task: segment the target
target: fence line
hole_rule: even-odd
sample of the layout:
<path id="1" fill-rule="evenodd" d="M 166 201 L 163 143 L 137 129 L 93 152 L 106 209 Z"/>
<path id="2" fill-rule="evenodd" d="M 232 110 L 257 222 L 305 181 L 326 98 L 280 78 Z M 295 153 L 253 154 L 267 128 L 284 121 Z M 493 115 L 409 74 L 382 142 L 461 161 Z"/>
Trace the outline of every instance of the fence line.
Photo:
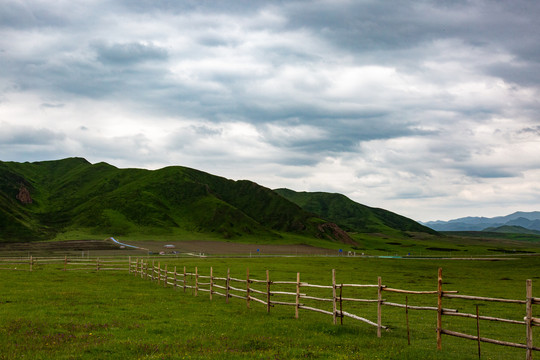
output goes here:
<path id="1" fill-rule="evenodd" d="M 129 272 L 142 278 L 160 281 L 175 288 L 194 289 L 194 297 L 201 291 L 209 293 L 211 301 L 214 295 L 225 297 L 227 304 L 232 297 L 245 301 L 249 309 L 251 301 L 265 305 L 268 313 L 273 306 L 287 306 L 295 308 L 295 318 L 299 318 L 299 309 L 332 316 L 334 325 L 345 317 L 359 321 L 377 328 L 377 336 L 381 338 L 381 332 L 389 327 L 382 324 L 382 310 L 384 306 L 405 308 L 407 320 L 407 333 L 409 338 L 408 311 L 412 310 L 437 312 L 437 348 L 442 349 L 442 335 L 452 336 L 477 341 L 480 355 L 480 342 L 526 349 L 527 360 L 532 359 L 532 351 L 540 351 L 539 347 L 534 347 L 532 341 L 532 327 L 540 325 L 540 319 L 532 316 L 532 304 L 540 304 L 540 298 L 532 298 L 532 281 L 527 279 L 527 300 L 506 299 L 465 295 L 457 295 L 458 291 L 442 291 L 442 268 L 438 274 L 438 289 L 433 291 L 420 291 L 393 288 L 383 285 L 381 277 L 377 278 L 377 284 L 337 284 L 336 279 L 336 272 L 332 269 L 332 285 L 306 283 L 300 280 L 300 273 L 296 274 L 296 281 L 271 280 L 269 270 L 266 270 L 266 279 L 257 279 L 250 277 L 249 269 L 246 269 L 246 279 L 232 277 L 228 268 L 226 277 L 216 276 L 211 266 L 209 275 L 201 275 L 197 266 L 193 272 L 187 272 L 185 266 L 182 272 L 164 270 L 152 263 L 150 269 L 147 261 L 137 259 L 135 263 L 130 262 Z M 495 302 L 526 305 L 526 315 L 523 321 L 482 315 L 459 312 L 458 309 L 442 308 L 442 298 Z M 521 344 L 479 336 L 479 320 L 522 325 L 526 326 L 526 344 Z M 405 304 L 390 302 L 383 298 L 383 292 L 403 294 L 426 295 L 437 295 L 437 306 L 425 306 L 409 305 L 407 297 Z M 477 334 L 473 335 L 443 328 L 443 316 L 453 316 L 476 319 L 477 323 Z M 343 310 L 344 303 L 377 303 L 377 321 Z M 343 297 L 343 288 L 377 288 L 376 298 Z M 307 289 L 332 290 L 332 297 L 325 297 L 318 294 L 307 294 Z M 321 308 L 312 303 L 332 303 L 332 310 Z M 276 285 L 291 286 L 291 290 L 275 289 Z M 255 284 L 266 285 L 263 289 L 254 288 Z M 209 279 L 203 283 L 199 279 Z"/>
<path id="2" fill-rule="evenodd" d="M 33 271 L 40 266 L 47 265 L 57 265 L 61 266 L 63 271 L 75 271 L 79 270 L 94 271 L 128 271 L 131 265 L 131 259 L 124 257 L 120 258 L 116 257 L 106 258 L 108 257 L 84 258 L 74 258 L 66 256 L 62 257 L 34 257 L 34 256 L 15 258 L 0 258 L 0 270 L 10 270 Z"/>
<path id="3" fill-rule="evenodd" d="M 533 347 L 533 335 L 532 328 L 540 325 L 532 315 L 533 313 L 532 304 L 540 304 L 540 298 L 534 298 L 532 295 L 532 280 L 528 279 L 526 282 L 526 300 L 509 299 L 486 297 L 467 295 L 456 295 L 442 290 L 442 268 L 438 269 L 438 280 L 437 339 L 437 347 L 441 350 L 441 334 L 477 341 L 479 355 L 480 357 L 481 349 L 480 343 L 482 342 L 511 347 L 526 349 L 526 360 L 532 360 L 532 351 L 540 351 L 540 347 Z M 465 313 L 452 313 L 442 308 L 442 298 L 470 300 L 489 302 L 508 303 L 526 305 L 526 313 L 523 321 L 486 316 L 479 316 L 478 305 L 476 305 L 476 315 Z M 508 323 L 522 325 L 526 325 L 526 343 L 524 344 L 481 337 L 479 331 L 479 320 Z M 470 318 L 475 318 L 477 322 L 477 334 L 473 335 L 442 328 L 442 319 L 443 315 L 450 316 L 456 316 Z"/>

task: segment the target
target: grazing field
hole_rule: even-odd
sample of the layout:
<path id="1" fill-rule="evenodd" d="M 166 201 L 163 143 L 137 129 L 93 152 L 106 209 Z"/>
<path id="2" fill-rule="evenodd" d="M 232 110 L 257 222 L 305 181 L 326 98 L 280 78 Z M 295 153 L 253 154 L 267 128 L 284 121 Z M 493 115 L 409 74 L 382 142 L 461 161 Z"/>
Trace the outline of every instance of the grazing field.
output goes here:
<path id="1" fill-rule="evenodd" d="M 227 305 L 224 298 L 216 297 L 211 302 L 206 292 L 193 297 L 190 290 L 166 288 L 124 272 L 65 272 L 42 265 L 33 271 L 2 271 L 0 286 L 0 359 L 200 359 L 204 358 L 225 359 L 255 358 L 272 359 L 310 358 L 319 359 L 478 359 L 476 342 L 443 336 L 443 351 L 436 351 L 436 313 L 432 311 L 410 311 L 411 345 L 407 345 L 405 309 L 383 307 L 383 324 L 391 328 L 377 339 L 375 328 L 346 318 L 343 325 L 333 325 L 331 316 L 301 310 L 299 319 L 294 319 L 294 307 L 274 307 L 268 315 L 265 306 L 253 302 L 248 310 L 244 301 L 233 299 Z M 245 278 L 246 268 L 250 269 L 250 278 L 264 279 L 267 268 L 273 279 L 295 281 L 297 272 L 301 273 L 302 281 L 318 284 L 330 284 L 332 269 L 336 269 L 338 283 L 376 284 L 378 275 L 388 287 L 412 290 L 436 290 L 437 268 L 443 267 L 444 290 L 459 290 L 461 294 L 516 299 L 525 299 L 525 279 L 533 279 L 533 286 L 540 287 L 540 258 L 531 256 L 498 261 L 415 259 L 379 259 L 323 257 L 253 258 L 187 258 L 157 257 L 156 261 L 169 266 L 186 266 L 190 272 L 196 265 L 201 273 L 208 274 L 211 265 L 216 276 L 221 276 L 230 268 L 231 276 Z M 481 321 L 482 336 L 523 343 L 525 339 L 525 326 Z M 524 306 L 512 304 L 481 304 L 482 314 L 519 320 L 524 315 Z M 482 359 L 525 359 L 525 350 L 482 343 Z M 444 317 L 443 327 L 475 334 L 476 320 Z M 443 307 L 458 308 L 473 314 L 475 302 L 445 298 Z M 353 312 L 376 321 L 376 304 L 353 305 Z M 436 305 L 436 295 L 408 295 L 410 305 Z M 388 301 L 405 303 L 404 294 L 384 294 Z M 369 297 L 376 297 L 376 289 L 354 290 Z M 536 306 L 534 316 L 539 318 L 540 306 Z M 535 327 L 535 338 L 539 339 L 540 334 Z"/>

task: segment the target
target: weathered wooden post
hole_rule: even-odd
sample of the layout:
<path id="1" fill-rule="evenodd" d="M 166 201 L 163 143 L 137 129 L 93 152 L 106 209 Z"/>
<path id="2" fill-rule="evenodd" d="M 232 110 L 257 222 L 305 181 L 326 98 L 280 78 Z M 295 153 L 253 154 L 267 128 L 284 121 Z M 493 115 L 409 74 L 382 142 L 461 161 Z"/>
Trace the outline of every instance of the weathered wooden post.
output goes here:
<path id="1" fill-rule="evenodd" d="M 228 268 L 227 271 L 226 288 L 226 303 L 229 303 L 229 299 L 230 283 L 230 268 Z"/>
<path id="2" fill-rule="evenodd" d="M 333 322 L 335 326 L 337 323 L 337 316 L 336 318 L 337 312 L 337 305 L 336 301 L 337 295 L 336 286 L 336 282 L 335 269 L 332 269 L 332 282 L 333 300 L 332 299 L 333 307 Z"/>
<path id="3" fill-rule="evenodd" d="M 157 275 L 157 283 L 158 287 L 160 285 L 161 277 L 161 269 L 160 262 L 158 262 Z"/>
<path id="4" fill-rule="evenodd" d="M 246 302 L 247 308 L 250 308 L 250 287 L 249 272 L 249 268 L 247 268 L 246 273 Z"/>
<path id="5" fill-rule="evenodd" d="M 141 267 L 140 271 L 141 279 L 146 279 L 147 277 L 148 259 L 146 259 L 146 263 L 144 259 L 145 258 L 141 258 Z"/>
<path id="6" fill-rule="evenodd" d="M 167 287 L 168 277 L 168 266 L 166 263 L 164 270 L 164 287 Z"/>
<path id="7" fill-rule="evenodd" d="M 377 337 L 381 337 L 382 336 L 381 332 L 382 326 L 382 278 L 378 276 L 378 291 L 377 312 Z"/>
<path id="8" fill-rule="evenodd" d="M 213 298 L 213 267 L 211 267 L 210 270 L 210 288 L 209 297 L 211 301 Z"/>
<path id="9" fill-rule="evenodd" d="M 438 296 L 437 309 L 437 330 L 436 328 L 437 336 L 437 349 L 440 350 L 442 349 L 442 294 L 443 296 L 442 287 L 442 268 L 438 268 L 438 285 L 437 292 Z"/>
<path id="10" fill-rule="evenodd" d="M 30 256 L 30 264 L 29 262 L 30 268 L 31 273 L 33 270 L 33 258 L 34 257 Z"/>
<path id="11" fill-rule="evenodd" d="M 341 284 L 340 287 L 339 301 L 340 309 L 340 325 L 343 325 L 343 315 L 342 304 L 342 300 L 343 284 Z"/>
<path id="12" fill-rule="evenodd" d="M 195 292 L 194 296 L 198 296 L 198 267 L 195 267 Z"/>
<path id="13" fill-rule="evenodd" d="M 271 305 L 270 300 L 271 293 L 270 292 L 270 281 L 269 270 L 266 270 L 267 288 L 267 314 L 268 312 L 269 314 Z"/>
<path id="14" fill-rule="evenodd" d="M 408 298 L 406 295 L 406 305 L 405 309 L 406 315 L 406 321 L 407 333 L 408 345 L 410 345 L 410 329 L 409 324 L 408 307 Z"/>
<path id="15" fill-rule="evenodd" d="M 99 258 L 100 257 L 96 258 L 96 271 L 99 272 L 100 267 Z"/>
<path id="16" fill-rule="evenodd" d="M 68 270 L 67 269 L 67 255 L 65 255 L 64 264 L 64 271 Z"/>
<path id="17" fill-rule="evenodd" d="M 301 273 L 297 272 L 296 291 L 296 297 L 295 314 L 295 318 L 298 319 L 299 317 L 300 296 L 300 274 Z"/>
<path id="18" fill-rule="evenodd" d="M 532 305 L 533 301 L 532 296 L 532 279 L 527 279 L 526 282 L 526 316 L 525 320 L 526 324 L 526 344 L 527 348 L 526 359 L 528 360 L 532 360 L 533 356 L 532 355 L 533 342 L 532 323 Z"/>
<path id="19" fill-rule="evenodd" d="M 149 263 L 148 258 L 145 264 L 145 278 L 147 281 L 148 277 L 148 269 Z"/>
<path id="20" fill-rule="evenodd" d="M 187 288 L 186 283 L 187 282 L 186 275 L 187 275 L 186 272 L 186 266 L 184 266 L 183 273 L 183 291 L 186 292 L 186 286 Z"/>
<path id="21" fill-rule="evenodd" d="M 177 290 L 177 268 L 175 265 L 174 270 L 174 289 Z"/>
<path id="22" fill-rule="evenodd" d="M 477 303 L 476 305 L 476 320 L 477 334 L 477 338 L 478 356 L 479 360 L 481 359 L 481 347 L 480 334 L 479 315 L 479 308 Z"/>

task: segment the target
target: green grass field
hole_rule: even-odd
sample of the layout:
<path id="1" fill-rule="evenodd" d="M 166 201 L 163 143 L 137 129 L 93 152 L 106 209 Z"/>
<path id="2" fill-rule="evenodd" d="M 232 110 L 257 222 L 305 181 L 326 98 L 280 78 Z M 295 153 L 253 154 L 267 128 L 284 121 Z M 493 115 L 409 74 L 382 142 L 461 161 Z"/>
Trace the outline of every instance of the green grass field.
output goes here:
<path id="1" fill-rule="evenodd" d="M 478 359 L 476 342 L 444 336 L 442 351 L 436 351 L 436 313 L 432 311 L 410 311 L 411 345 L 407 345 L 405 310 L 383 306 L 383 323 L 391 328 L 377 339 L 375 327 L 346 318 L 343 325 L 333 325 L 331 316 L 301 310 L 299 319 L 294 319 L 294 307 L 275 306 L 268 315 L 264 305 L 252 302 L 249 310 L 243 300 L 231 299 L 227 305 L 224 298 L 215 296 L 211 302 L 206 292 L 194 297 L 191 292 L 162 287 L 124 272 L 98 272 L 61 271 L 51 266 L 39 266 L 34 272 L 1 270 L 0 295 L 0 359 L 253 359 Z M 437 268 L 443 267 L 444 289 L 470 295 L 525 299 L 525 279 L 533 279 L 534 287 L 539 278 L 540 257 L 526 257 L 504 261 L 372 259 L 317 257 L 293 258 L 175 258 L 159 257 L 156 261 L 191 271 L 197 266 L 201 274 L 208 275 L 212 265 L 215 276 L 224 276 L 228 267 L 233 277 L 245 278 L 246 268 L 250 269 L 250 278 L 264 279 L 267 268 L 273 280 L 296 280 L 296 273 L 300 272 L 302 281 L 318 284 L 331 284 L 331 269 L 336 269 L 338 283 L 376 284 L 378 275 L 390 287 L 412 290 L 436 290 Z M 525 343 L 525 326 L 481 321 L 481 336 Z M 485 303 L 480 305 L 481 314 L 520 320 L 526 312 L 523 305 Z M 487 344 L 482 344 L 482 359 L 524 359 L 525 350 Z M 476 320 L 444 317 L 442 327 L 476 334 Z M 376 321 L 376 305 L 351 305 L 347 303 L 342 309 Z M 475 302 L 444 299 L 444 307 L 458 309 L 473 314 Z M 436 305 L 436 298 L 432 295 L 408 295 L 410 305 Z M 343 296 L 376 298 L 376 289 L 359 289 Z M 405 295 L 384 293 L 386 301 L 405 303 Z M 534 316 L 539 318 L 540 306 L 536 306 Z M 540 333 L 536 327 L 534 334 L 538 340 Z"/>

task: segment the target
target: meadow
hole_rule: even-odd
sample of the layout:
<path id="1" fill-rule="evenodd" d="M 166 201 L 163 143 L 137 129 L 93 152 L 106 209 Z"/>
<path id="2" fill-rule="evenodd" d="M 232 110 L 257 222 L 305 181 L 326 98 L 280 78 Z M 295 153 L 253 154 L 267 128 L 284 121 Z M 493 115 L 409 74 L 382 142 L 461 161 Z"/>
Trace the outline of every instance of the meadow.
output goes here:
<path id="1" fill-rule="evenodd" d="M 294 319 L 294 308 L 275 306 L 268 314 L 264 305 L 253 302 L 248 310 L 244 301 L 233 299 L 227 305 L 225 299 L 217 296 L 210 302 L 207 292 L 195 297 L 190 290 L 167 288 L 124 272 L 62 271 L 57 267 L 40 265 L 34 272 L 2 270 L 0 286 L 0 359 L 204 359 L 249 359 L 253 358 L 272 359 L 478 359 L 476 342 L 444 336 L 442 351 L 436 351 L 436 313 L 432 311 L 410 311 L 411 345 L 407 345 L 404 309 L 383 307 L 383 323 L 391 328 L 377 339 L 375 327 L 346 318 L 343 325 L 334 325 L 331 316 L 301 310 L 299 319 Z M 264 279 L 267 268 L 273 279 L 295 281 L 297 272 L 301 273 L 302 281 L 326 284 L 330 283 L 332 269 L 336 269 L 338 282 L 347 283 L 376 284 L 378 275 L 390 287 L 414 290 L 436 290 L 438 266 L 444 268 L 444 289 L 472 295 L 524 299 L 526 278 L 537 281 L 540 258 L 525 257 L 502 261 L 489 261 L 418 259 L 380 259 L 321 257 L 255 258 L 173 258 L 159 257 L 160 262 L 169 266 L 186 266 L 189 272 L 197 265 L 200 273 L 208 274 L 211 265 L 216 276 L 224 275 L 229 267 L 232 275 L 244 279 L 247 267 L 251 278 Z M 524 343 L 525 326 L 482 322 L 482 336 Z M 525 350 L 482 343 L 482 359 L 521 359 L 525 357 Z M 512 304 L 482 304 L 481 311 L 488 315 L 518 319 L 524 314 L 523 306 Z M 443 326 L 473 334 L 476 325 L 474 319 L 444 318 Z M 376 321 L 376 305 L 356 305 L 353 312 Z M 472 313 L 474 305 L 463 300 L 445 299 L 444 307 L 462 309 Z M 436 297 L 429 295 L 408 295 L 409 304 L 436 304 Z M 404 295 L 384 293 L 387 300 L 404 303 Z M 369 297 L 376 297 L 376 289 L 362 290 Z"/>

